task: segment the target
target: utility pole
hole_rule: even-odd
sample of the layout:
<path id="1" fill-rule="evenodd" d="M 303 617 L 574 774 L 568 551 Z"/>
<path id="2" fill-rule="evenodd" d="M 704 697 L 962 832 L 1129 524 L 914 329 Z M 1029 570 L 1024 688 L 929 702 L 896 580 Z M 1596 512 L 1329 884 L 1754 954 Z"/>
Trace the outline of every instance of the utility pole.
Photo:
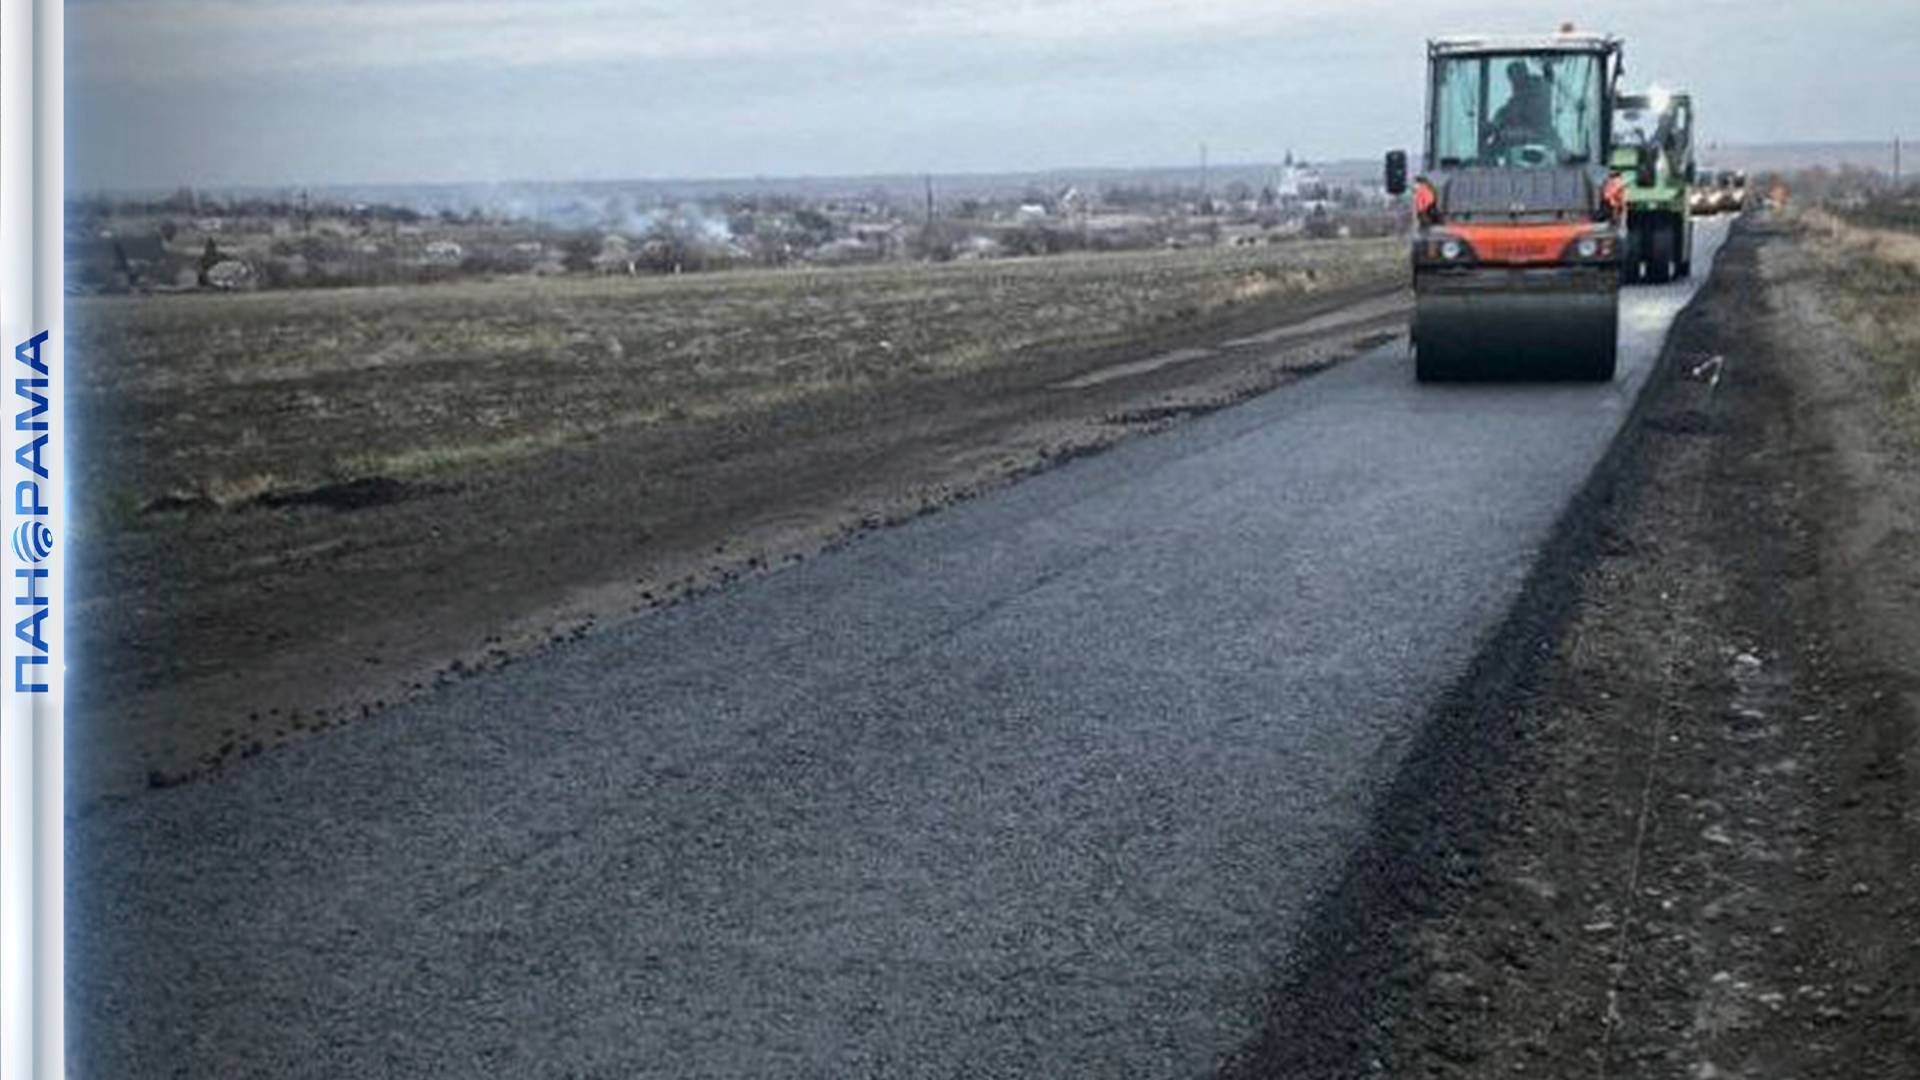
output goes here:
<path id="1" fill-rule="evenodd" d="M 1200 147 L 1200 201 L 1202 212 L 1206 214 L 1210 209 L 1210 201 L 1208 193 L 1208 150 L 1206 142 L 1201 142 Z"/>
<path id="2" fill-rule="evenodd" d="M 931 229 L 934 219 L 934 201 L 931 174 L 925 174 L 924 178 L 925 184 L 925 214 L 927 227 Z"/>
<path id="3" fill-rule="evenodd" d="M 1902 173 L 1902 165 L 1901 154 L 1902 148 L 1900 136 L 1895 136 L 1893 144 L 1893 181 L 1896 191 L 1901 187 Z"/>

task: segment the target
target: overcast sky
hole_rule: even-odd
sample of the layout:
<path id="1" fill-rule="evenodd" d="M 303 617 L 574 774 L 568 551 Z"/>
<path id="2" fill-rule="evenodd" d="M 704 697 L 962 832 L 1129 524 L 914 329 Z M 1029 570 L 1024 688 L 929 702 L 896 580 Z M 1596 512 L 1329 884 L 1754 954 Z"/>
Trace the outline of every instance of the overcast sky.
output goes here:
<path id="1" fill-rule="evenodd" d="M 1418 4 L 1396 0 L 491 0 L 70 0 L 67 8 L 69 185 L 76 189 L 194 184 L 505 180 L 1019 170 L 1084 165 L 1167 165 L 1193 161 L 1203 140 L 1216 161 L 1276 161 L 1289 147 L 1313 158 L 1366 157 L 1419 137 L 1424 37 L 1448 31 L 1549 31 L 1560 16 L 1625 37 L 1629 83 L 1657 80 L 1694 89 L 1704 137 L 1733 143 L 1885 138 L 1920 129 L 1920 0 L 1808 3 L 1801 0 L 1630 0 L 1609 4 L 1492 0 Z"/>

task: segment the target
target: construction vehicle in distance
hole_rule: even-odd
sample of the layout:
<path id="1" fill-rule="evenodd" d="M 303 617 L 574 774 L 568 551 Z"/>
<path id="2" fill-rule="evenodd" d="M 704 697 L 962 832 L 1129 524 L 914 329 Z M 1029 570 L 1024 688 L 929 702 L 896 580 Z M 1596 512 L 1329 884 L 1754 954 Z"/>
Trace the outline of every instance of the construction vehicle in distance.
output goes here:
<path id="1" fill-rule="evenodd" d="M 1689 190 L 1689 203 L 1690 213 L 1695 216 L 1711 216 L 1719 213 L 1719 175 L 1716 171 L 1708 169 L 1698 169 Z"/>
<path id="2" fill-rule="evenodd" d="M 1724 212 L 1739 214 L 1747 208 L 1748 198 L 1748 176 L 1744 170 L 1729 170 L 1721 173 L 1722 192 L 1719 202 L 1720 209 Z"/>
<path id="3" fill-rule="evenodd" d="M 1627 244 L 1622 263 L 1623 281 L 1661 283 L 1690 276 L 1692 247 L 1690 185 L 1697 175 L 1692 139 L 1694 112 L 1690 94 L 1654 88 L 1639 94 L 1622 94 L 1614 97 L 1611 164 L 1627 178 Z M 1650 156 L 1653 163 L 1650 176 L 1642 174 L 1641 163 Z"/>
<path id="4" fill-rule="evenodd" d="M 1412 183 L 1415 226 L 1411 249 L 1416 308 L 1411 332 L 1417 378 L 1422 381 L 1503 374 L 1611 380 L 1615 371 L 1626 200 L 1626 182 L 1608 168 L 1613 103 L 1623 47 L 1613 36 L 1576 32 L 1569 24 L 1554 34 L 1536 37 L 1449 37 L 1429 41 L 1426 142 L 1422 172 Z M 1386 156 L 1386 189 L 1397 196 L 1408 189 L 1406 153 L 1397 149 Z M 1651 163 L 1642 161 L 1639 178 L 1650 181 Z"/>

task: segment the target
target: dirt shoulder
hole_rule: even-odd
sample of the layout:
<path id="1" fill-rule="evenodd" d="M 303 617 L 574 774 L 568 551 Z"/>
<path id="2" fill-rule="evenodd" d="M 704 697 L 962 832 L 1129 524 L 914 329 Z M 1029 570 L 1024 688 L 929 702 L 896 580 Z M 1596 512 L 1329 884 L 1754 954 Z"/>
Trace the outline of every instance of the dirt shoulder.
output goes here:
<path id="1" fill-rule="evenodd" d="M 1920 1074 L 1920 528 L 1920 459 L 1905 400 L 1920 356 L 1892 345 L 1905 330 L 1880 324 L 1920 308 L 1920 280 L 1878 267 L 1876 290 L 1905 289 L 1902 302 L 1862 306 L 1859 265 L 1812 226 L 1755 217 L 1737 228 L 1702 299 L 1682 318 L 1633 440 L 1583 531 L 1569 604 L 1512 690 L 1477 702 L 1484 733 L 1513 743 L 1455 759 L 1483 772 L 1464 792 L 1409 802 L 1450 820 L 1404 851 L 1444 867 L 1415 877 L 1352 951 L 1370 958 L 1372 1004 L 1349 1015 L 1353 1073 L 1407 1076 L 1779 1077 L 1908 1077 Z"/>
<path id="2" fill-rule="evenodd" d="M 197 409 L 224 445 L 148 446 L 139 462 L 202 461 L 195 469 L 260 479 L 141 494 L 123 527 L 98 534 L 81 575 L 74 711 L 70 808 L 197 778 L 285 741 L 356 720 L 443 681 L 499 666 L 701 589 L 808 556 L 846 536 L 985 492 L 1040 468 L 1285 384 L 1398 334 L 1406 306 L 1395 263 L 1327 250 L 1300 256 L 1236 255 L 1214 268 L 1177 260 L 974 269 L 887 285 L 911 297 L 859 299 L 862 278 L 820 277 L 847 294 L 822 299 L 803 282 L 744 280 L 730 301 L 772 314 L 822 303 L 835 340 L 922 342 L 900 359 L 837 360 L 839 344 L 799 358 L 733 354 L 709 337 L 636 368 L 641 351 L 604 345 L 638 323 L 657 337 L 668 314 L 694 329 L 725 314 L 697 294 L 663 299 L 644 317 L 599 284 L 560 308 L 513 294 L 523 308 L 497 316 L 496 337 L 566 335 L 549 320 L 595 319 L 593 358 L 558 351 L 536 368 L 552 381 L 491 435 L 477 419 L 529 377 L 507 361 L 469 357 L 471 381 L 439 357 L 356 367 L 345 344 L 313 345 L 332 303 L 370 308 L 356 319 L 426 322 L 488 306 L 475 298 L 424 292 L 421 311 L 394 313 L 395 297 L 298 298 L 313 311 L 257 313 L 231 327 L 171 308 L 127 319 L 159 352 L 124 372 L 128 410 Z M 375 460 L 423 465 L 313 483 L 297 447 L 351 446 L 364 409 Z M 167 442 L 169 426 L 101 413 L 93 427 Z M 997 306 L 1009 295 L 1027 298 L 987 329 L 960 304 Z M 664 419 L 640 408 L 663 394 L 683 394 L 685 407 Z M 273 371 L 245 367 L 244 349 L 223 334 L 271 355 Z M 317 352 L 307 361 L 271 350 L 290 335 Z M 180 356 L 195 341 L 213 341 L 232 358 Z M 474 439 L 495 439 L 512 454 L 469 453 Z M 272 426 L 281 403 L 298 414 L 283 437 Z M 105 411 L 115 384 L 98 375 L 92 393 Z M 1047 329 L 1073 303 L 1087 320 Z M 760 380 L 781 393 L 760 397 L 739 379 Z M 374 331 L 346 320 L 341 339 Z M 628 385 L 627 368 L 662 387 Z M 433 437 L 426 449 L 394 441 Z"/>

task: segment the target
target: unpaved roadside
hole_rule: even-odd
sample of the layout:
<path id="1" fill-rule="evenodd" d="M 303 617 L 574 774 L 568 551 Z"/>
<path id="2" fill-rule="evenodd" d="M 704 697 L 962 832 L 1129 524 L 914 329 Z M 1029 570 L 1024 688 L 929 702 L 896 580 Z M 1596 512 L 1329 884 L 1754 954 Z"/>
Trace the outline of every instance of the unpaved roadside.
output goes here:
<path id="1" fill-rule="evenodd" d="M 1356 1023 L 1354 1074 L 1464 1077 L 1904 1078 L 1920 1075 L 1920 475 L 1920 453 L 1902 419 L 1898 372 L 1863 347 L 1875 339 L 1836 314 L 1850 303 L 1846 288 L 1802 231 L 1757 218 L 1737 229 L 1702 300 L 1681 320 L 1633 446 L 1595 519 L 1568 619 L 1531 679 L 1488 711 L 1486 730 L 1515 744 L 1484 756 L 1490 774 L 1477 798 L 1491 815 L 1432 854 L 1455 869 L 1426 877 L 1368 949 L 1380 954 L 1373 1015 Z"/>
<path id="2" fill-rule="evenodd" d="M 99 562 L 76 617 L 84 671 L 76 692 L 71 807 L 194 779 L 285 741 L 358 719 L 444 680 L 502 665 L 695 590 L 807 556 L 853 532 L 922 513 L 996 487 L 1028 472 L 1292 381 L 1399 333 L 1406 301 L 1391 276 L 1362 267 L 1361 283 L 1260 298 L 1111 342 L 1057 343 L 947 377 L 907 381 L 735 411 L 723 422 L 624 428 L 507 463 L 406 484 L 345 484 L 327 499 L 167 511 L 159 525 L 128 533 Z"/>

